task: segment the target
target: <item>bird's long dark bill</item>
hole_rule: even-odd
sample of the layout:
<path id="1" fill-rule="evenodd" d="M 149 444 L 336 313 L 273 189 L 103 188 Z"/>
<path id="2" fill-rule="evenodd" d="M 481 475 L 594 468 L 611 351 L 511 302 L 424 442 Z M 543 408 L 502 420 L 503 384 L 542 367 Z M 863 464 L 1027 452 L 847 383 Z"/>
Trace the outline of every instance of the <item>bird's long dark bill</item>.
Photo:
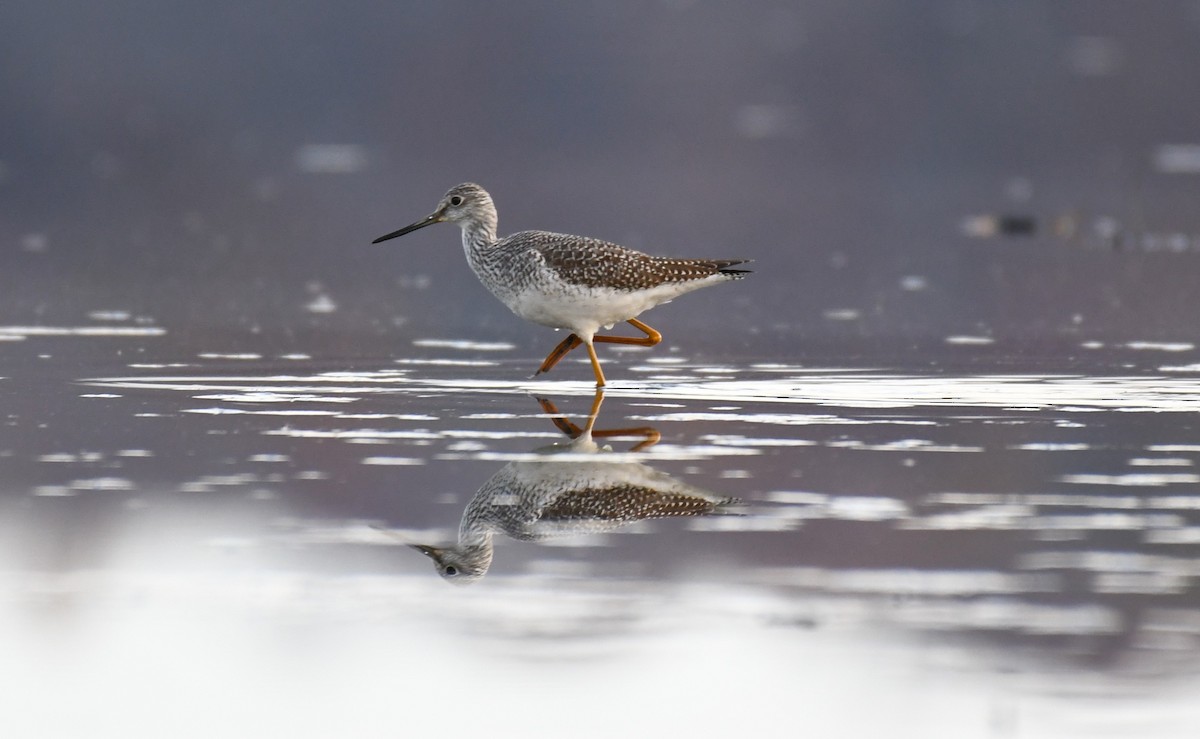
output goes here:
<path id="1" fill-rule="evenodd" d="M 440 213 L 434 213 L 424 219 L 393 232 L 377 238 L 370 243 L 377 244 L 387 240 L 402 236 L 430 225 L 440 222 L 441 218 Z"/>
<path id="2" fill-rule="evenodd" d="M 435 547 L 424 545 L 410 545 L 409 546 L 427 556 L 434 557 L 439 550 Z"/>

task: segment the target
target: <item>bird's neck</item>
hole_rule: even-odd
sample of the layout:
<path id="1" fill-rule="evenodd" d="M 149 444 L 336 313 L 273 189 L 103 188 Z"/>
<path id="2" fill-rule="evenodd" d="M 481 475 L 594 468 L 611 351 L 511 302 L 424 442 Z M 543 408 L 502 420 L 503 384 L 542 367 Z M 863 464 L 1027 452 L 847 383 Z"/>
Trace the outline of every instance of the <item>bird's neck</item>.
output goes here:
<path id="1" fill-rule="evenodd" d="M 493 266 L 499 253 L 494 248 L 496 241 L 496 227 L 494 221 L 490 223 L 474 222 L 463 227 L 462 234 L 463 249 L 469 266 L 479 279 L 487 285 L 493 284 L 489 277 L 494 271 Z"/>
<path id="2" fill-rule="evenodd" d="M 462 225 L 463 247 L 468 251 L 482 252 L 494 245 L 497 240 L 497 223 L 495 218 L 474 220 Z"/>
<path id="3" fill-rule="evenodd" d="M 481 526 L 469 531 L 460 530 L 458 543 L 454 548 L 461 560 L 470 563 L 482 572 L 486 572 L 492 562 L 494 550 L 493 539 L 493 532 L 489 529 Z"/>

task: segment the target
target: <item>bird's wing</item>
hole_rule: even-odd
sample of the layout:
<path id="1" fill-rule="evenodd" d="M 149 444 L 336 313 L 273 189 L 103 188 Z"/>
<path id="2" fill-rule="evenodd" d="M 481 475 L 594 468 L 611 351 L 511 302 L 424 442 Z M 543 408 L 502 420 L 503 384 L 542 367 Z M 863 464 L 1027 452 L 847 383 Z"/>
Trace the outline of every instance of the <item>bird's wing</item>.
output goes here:
<path id="1" fill-rule="evenodd" d="M 545 522 L 584 521 L 601 521 L 630 522 L 653 518 L 707 515 L 716 512 L 724 505 L 731 503 L 735 499 L 715 500 L 676 491 L 666 491 L 634 485 L 626 484 L 604 487 L 592 487 L 574 490 L 559 496 L 541 509 L 539 520 Z"/>
<path id="2" fill-rule="evenodd" d="M 705 278 L 726 271 L 733 274 L 741 271 L 726 269 L 745 260 L 672 259 L 652 256 L 608 242 L 591 238 L 544 232 L 524 232 L 518 235 L 532 249 L 546 266 L 566 282 L 588 287 L 604 287 L 616 289 L 649 289 L 665 283 L 684 282 Z"/>

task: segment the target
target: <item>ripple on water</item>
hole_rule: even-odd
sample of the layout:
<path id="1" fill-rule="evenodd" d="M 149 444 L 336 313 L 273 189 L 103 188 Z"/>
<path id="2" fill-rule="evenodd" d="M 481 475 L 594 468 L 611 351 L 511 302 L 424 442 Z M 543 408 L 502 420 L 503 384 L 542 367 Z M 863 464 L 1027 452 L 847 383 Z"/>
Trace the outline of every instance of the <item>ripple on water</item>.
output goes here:
<path id="1" fill-rule="evenodd" d="M 1200 474 L 1188 473 L 1135 473 L 1113 474 L 1092 474 L 1082 473 L 1063 475 L 1057 478 L 1061 482 L 1076 484 L 1123 486 L 1144 487 L 1154 487 L 1178 484 L 1192 484 L 1200 482 Z"/>
<path id="2" fill-rule="evenodd" d="M 713 367 L 714 379 L 662 378 L 626 387 L 620 381 L 607 388 L 608 397 L 635 397 L 644 402 L 688 401 L 786 403 L 851 408 L 887 408 L 952 407 L 1034 411 L 1055 409 L 1070 413 L 1116 410 L 1127 412 L 1194 412 L 1200 410 L 1200 394 L 1189 379 L 1172 377 L 1036 375 L 906 375 L 838 370 L 810 371 L 779 377 L 768 371 L 758 378 L 718 379 L 725 370 Z M 304 394 L 368 394 L 414 392 L 523 394 L 532 391 L 572 396 L 592 393 L 591 383 L 560 381 L 510 381 L 485 378 L 444 378 L 391 370 L 378 372 L 322 373 L 310 375 L 134 377 L 100 378 L 87 383 L 106 388 L 149 389 L 236 394 L 257 393 Z M 400 359 L 399 363 L 491 366 L 497 363 L 477 360 L 427 359 Z"/>
<path id="3" fill-rule="evenodd" d="M 70 336 L 93 337 L 151 337 L 162 336 L 166 334 L 166 330 L 160 327 L 148 326 L 87 326 L 77 327 L 29 326 L 0 326 L 0 337 L 6 337 L 18 339 L 30 337 L 47 337 Z"/>
<path id="4" fill-rule="evenodd" d="M 448 339 L 427 338 L 414 340 L 412 345 L 427 348 L 437 348 L 467 351 L 510 351 L 516 348 L 514 344 L 506 342 L 486 342 L 461 339 Z"/>
<path id="5" fill-rule="evenodd" d="M 1125 348 L 1140 351 L 1154 351 L 1177 352 L 1190 351 L 1194 349 L 1195 345 L 1189 342 L 1163 342 L 1141 341 L 1132 341 L 1125 344 Z"/>
<path id="6" fill-rule="evenodd" d="M 361 459 L 361 464 L 367 465 L 384 466 L 417 466 L 425 464 L 425 460 L 420 458 L 389 456 L 373 456 Z"/>

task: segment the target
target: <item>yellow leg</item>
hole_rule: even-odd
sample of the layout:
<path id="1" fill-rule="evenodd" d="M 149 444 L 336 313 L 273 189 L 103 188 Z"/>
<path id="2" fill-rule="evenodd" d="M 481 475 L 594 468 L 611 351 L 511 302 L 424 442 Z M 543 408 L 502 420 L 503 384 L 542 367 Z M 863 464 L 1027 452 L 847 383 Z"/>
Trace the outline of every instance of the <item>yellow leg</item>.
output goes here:
<path id="1" fill-rule="evenodd" d="M 627 322 L 647 335 L 641 338 L 616 336 L 594 336 L 593 341 L 608 343 L 627 344 L 645 346 L 653 346 L 661 342 L 662 338 L 661 334 L 654 329 L 636 319 L 631 319 Z"/>
<path id="2" fill-rule="evenodd" d="M 567 354 L 582 343 L 578 336 L 572 333 L 556 346 L 544 361 L 535 374 L 535 376 L 548 371 L 554 366 Z"/>
<path id="3" fill-rule="evenodd" d="M 585 342 L 596 380 L 597 387 L 600 388 L 607 384 L 592 342 Z"/>
<path id="4" fill-rule="evenodd" d="M 631 319 L 627 322 L 642 332 L 646 335 L 641 338 L 600 335 L 592 337 L 594 342 L 623 344 L 645 346 L 654 346 L 661 342 L 662 336 L 659 332 L 636 319 Z M 536 372 L 535 376 L 547 372 L 571 351 L 583 343 L 579 337 L 572 333 L 556 346 L 546 358 Z"/>

